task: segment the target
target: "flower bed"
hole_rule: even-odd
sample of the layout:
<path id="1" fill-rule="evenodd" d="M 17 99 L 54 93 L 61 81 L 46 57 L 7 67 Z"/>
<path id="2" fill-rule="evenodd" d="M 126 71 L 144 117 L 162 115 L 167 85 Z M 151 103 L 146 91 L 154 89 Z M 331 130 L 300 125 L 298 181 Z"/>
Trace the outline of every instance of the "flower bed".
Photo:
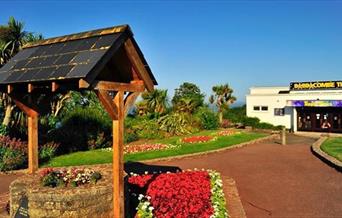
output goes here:
<path id="1" fill-rule="evenodd" d="M 241 133 L 234 130 L 223 130 L 219 132 L 218 131 L 217 136 L 230 136 L 235 134 L 239 134 Z"/>
<path id="2" fill-rule="evenodd" d="M 211 141 L 216 140 L 216 137 L 210 136 L 192 136 L 188 137 L 182 138 L 180 142 L 185 143 L 202 143 Z"/>
<path id="3" fill-rule="evenodd" d="M 58 169 L 58 170 L 50 168 L 46 168 L 41 171 L 41 181 L 43 186 L 56 187 L 62 187 L 69 186 L 76 187 L 82 185 L 92 183 L 96 183 L 100 178 L 101 180 L 101 175 L 100 173 L 90 169 L 73 169 L 75 168 L 69 169 Z"/>
<path id="4" fill-rule="evenodd" d="M 163 150 L 172 149 L 177 147 L 176 145 L 166 144 L 156 143 L 154 144 L 133 144 L 125 145 L 124 148 L 124 153 L 127 154 L 137 153 L 150 151 Z M 110 147 L 108 148 L 104 148 L 101 150 L 108 151 L 112 151 L 112 148 Z"/>
<path id="5" fill-rule="evenodd" d="M 228 216 L 225 206 L 225 200 L 222 188 L 222 181 L 218 172 L 212 171 L 182 171 L 184 172 L 148 175 L 134 175 L 129 178 L 129 183 L 146 189 L 146 193 L 140 194 L 138 198 L 139 202 L 137 209 L 137 217 L 144 218 L 157 217 L 155 218 L 187 217 L 199 217 L 203 218 L 228 217 Z"/>

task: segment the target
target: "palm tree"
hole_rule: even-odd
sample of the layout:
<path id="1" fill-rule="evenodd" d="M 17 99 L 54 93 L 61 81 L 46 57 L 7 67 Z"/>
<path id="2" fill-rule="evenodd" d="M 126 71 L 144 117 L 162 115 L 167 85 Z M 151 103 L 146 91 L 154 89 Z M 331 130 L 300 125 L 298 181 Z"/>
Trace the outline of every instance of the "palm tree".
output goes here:
<path id="1" fill-rule="evenodd" d="M 196 108 L 198 107 L 198 103 L 195 99 L 186 97 L 184 97 L 179 99 L 175 106 L 175 110 L 181 112 L 189 113 L 189 114 L 193 113 Z"/>
<path id="2" fill-rule="evenodd" d="M 233 89 L 227 84 L 223 84 L 225 85 L 218 85 L 213 87 L 212 89 L 214 93 L 214 94 L 210 96 L 209 101 L 212 105 L 213 104 L 215 103 L 218 109 L 220 123 L 222 123 L 223 117 L 223 112 L 224 110 L 229 108 L 229 105 L 235 102 L 236 101 L 236 97 L 232 95 L 233 91 Z"/>
<path id="3" fill-rule="evenodd" d="M 30 32 L 24 31 L 24 23 L 16 20 L 15 21 L 14 17 L 10 17 L 7 25 L 1 25 L 0 28 L 0 67 L 4 65 L 8 60 L 16 54 L 25 43 L 31 42 L 43 39 L 42 34 L 37 34 Z M 13 102 L 7 94 L 4 93 L 0 95 L 0 104 L 4 109 L 5 113 L 4 118 L 2 124 L 8 126 L 10 123 L 14 106 Z M 22 117 L 21 115 L 16 117 Z"/>
<path id="4" fill-rule="evenodd" d="M 142 93 L 143 102 L 144 100 L 146 103 L 146 105 L 150 113 L 153 113 L 162 114 L 166 112 L 167 108 L 168 101 L 167 90 L 157 89 L 156 89 L 151 92 L 146 92 Z"/>

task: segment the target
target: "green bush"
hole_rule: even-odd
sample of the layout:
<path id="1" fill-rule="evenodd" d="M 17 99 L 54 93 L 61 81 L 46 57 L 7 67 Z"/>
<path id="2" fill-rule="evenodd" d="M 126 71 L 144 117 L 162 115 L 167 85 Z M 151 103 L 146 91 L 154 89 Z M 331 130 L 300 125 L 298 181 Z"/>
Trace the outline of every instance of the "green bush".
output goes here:
<path id="1" fill-rule="evenodd" d="M 157 119 L 151 119 L 147 116 L 138 116 L 134 117 L 127 117 L 125 120 L 125 133 L 126 141 L 127 143 L 133 141 L 140 139 L 158 139 L 164 137 L 164 136 L 163 132 L 159 130 L 159 126 L 158 121 Z"/>
<path id="2" fill-rule="evenodd" d="M 76 108 L 75 110 L 65 115 L 65 116 L 61 122 L 61 126 L 59 128 L 52 130 L 49 134 L 49 139 L 60 144 L 58 151 L 60 153 L 65 153 L 92 149 L 104 147 L 109 144 L 111 140 L 112 124 L 110 119 L 108 115 L 102 111 L 95 108 Z"/>
<path id="3" fill-rule="evenodd" d="M 59 146 L 59 144 L 54 142 L 49 142 L 40 147 L 39 152 L 39 159 L 44 162 L 49 160 L 53 157 L 54 157 Z"/>
<path id="4" fill-rule="evenodd" d="M 260 123 L 260 119 L 255 117 L 246 117 L 242 120 L 242 124 L 245 126 L 258 127 L 256 126 Z"/>
<path id="5" fill-rule="evenodd" d="M 195 116 L 198 121 L 199 121 L 200 125 L 201 128 L 204 129 L 208 130 L 217 129 L 219 126 L 219 120 L 217 114 L 208 108 L 204 107 L 202 107 L 196 112 Z"/>
<path id="6" fill-rule="evenodd" d="M 224 111 L 223 116 L 223 118 L 228 120 L 233 123 L 243 123 L 243 121 L 246 117 L 246 106 L 244 105 L 240 107 L 238 107 L 230 108 Z"/>
<path id="7" fill-rule="evenodd" d="M 187 134 L 191 133 L 191 123 L 189 114 L 184 113 L 180 113 L 174 112 L 175 113 L 168 114 L 162 117 L 158 120 L 159 126 L 160 124 L 160 129 L 172 135 L 178 135 Z"/>

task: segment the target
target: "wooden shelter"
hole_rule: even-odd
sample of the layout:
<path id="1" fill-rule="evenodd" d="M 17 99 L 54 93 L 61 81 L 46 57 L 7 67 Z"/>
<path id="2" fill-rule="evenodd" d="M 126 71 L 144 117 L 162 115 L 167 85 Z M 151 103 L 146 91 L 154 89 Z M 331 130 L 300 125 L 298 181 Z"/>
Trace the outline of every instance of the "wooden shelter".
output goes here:
<path id="1" fill-rule="evenodd" d="M 25 45 L 22 50 L 0 69 L 0 91 L 8 93 L 15 103 L 28 117 L 28 167 L 30 173 L 35 173 L 38 168 L 38 119 L 41 108 L 35 99 L 42 95 L 49 96 L 71 90 L 91 89 L 95 91 L 100 101 L 110 116 L 113 122 L 113 214 L 114 218 L 124 217 L 124 188 L 123 149 L 124 119 L 125 115 L 140 93 L 146 89 L 151 92 L 157 83 L 143 55 L 138 46 L 128 25 L 114 27 L 85 32 L 43 40 L 36 43 Z"/>

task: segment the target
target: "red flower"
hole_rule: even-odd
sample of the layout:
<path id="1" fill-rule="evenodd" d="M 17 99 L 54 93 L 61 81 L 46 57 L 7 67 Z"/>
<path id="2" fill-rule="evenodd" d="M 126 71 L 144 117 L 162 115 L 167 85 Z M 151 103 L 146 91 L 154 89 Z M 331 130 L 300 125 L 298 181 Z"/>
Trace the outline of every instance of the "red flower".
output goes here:
<path id="1" fill-rule="evenodd" d="M 192 137 L 187 137 L 182 139 L 181 141 L 184 143 L 197 143 L 206 142 L 214 139 L 214 137 L 210 136 L 190 136 Z"/>
<path id="2" fill-rule="evenodd" d="M 196 171 L 192 172 L 187 172 L 163 174 L 156 177 L 150 184 L 146 194 L 151 197 L 150 203 L 154 208 L 153 212 L 156 217 L 161 218 L 174 217 L 185 218 L 183 217 L 195 218 L 199 217 L 204 218 L 208 218 L 212 215 L 214 210 L 211 205 L 211 193 L 210 178 L 207 172 L 203 171 Z"/>

